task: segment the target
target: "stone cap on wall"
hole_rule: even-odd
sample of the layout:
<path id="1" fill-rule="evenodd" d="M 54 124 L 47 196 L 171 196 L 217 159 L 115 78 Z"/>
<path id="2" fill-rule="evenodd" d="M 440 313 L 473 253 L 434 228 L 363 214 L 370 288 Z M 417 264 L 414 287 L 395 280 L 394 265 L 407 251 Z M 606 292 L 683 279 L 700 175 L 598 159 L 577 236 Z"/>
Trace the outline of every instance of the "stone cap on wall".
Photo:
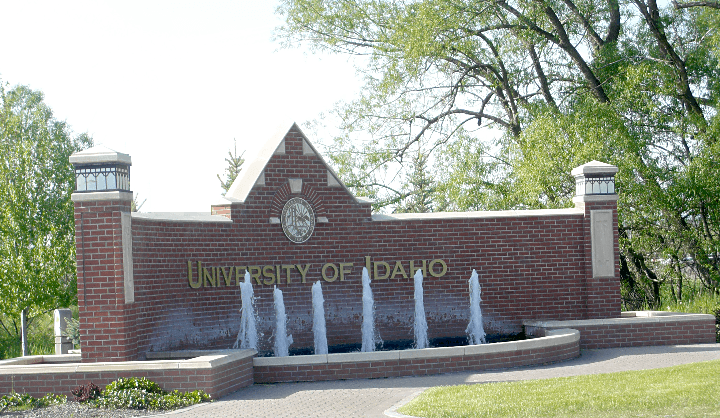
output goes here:
<path id="1" fill-rule="evenodd" d="M 214 215 L 204 212 L 152 212 L 146 213 L 135 212 L 131 214 L 133 219 L 142 219 L 160 221 L 189 222 L 208 222 L 233 223 L 230 219 L 221 215 Z"/>
<path id="2" fill-rule="evenodd" d="M 590 177 L 598 176 L 608 174 L 616 174 L 618 171 L 618 167 L 605 163 L 594 160 L 587 163 L 577 167 L 571 171 L 571 175 L 575 177 L 582 175 Z"/>
<path id="3" fill-rule="evenodd" d="M 113 162 L 117 162 L 129 165 L 132 165 L 130 154 L 121 153 L 111 149 L 103 145 L 99 145 L 88 149 L 74 153 L 69 158 L 69 162 L 74 165 L 81 164 L 95 164 Z"/>
<path id="4" fill-rule="evenodd" d="M 372 221 L 389 221 L 446 219 L 462 219 L 485 218 L 529 217 L 561 216 L 584 215 L 584 210 L 576 208 L 568 208 L 566 209 L 555 209 L 521 210 L 487 211 L 457 212 L 440 212 L 418 213 L 377 214 L 372 215 Z"/>

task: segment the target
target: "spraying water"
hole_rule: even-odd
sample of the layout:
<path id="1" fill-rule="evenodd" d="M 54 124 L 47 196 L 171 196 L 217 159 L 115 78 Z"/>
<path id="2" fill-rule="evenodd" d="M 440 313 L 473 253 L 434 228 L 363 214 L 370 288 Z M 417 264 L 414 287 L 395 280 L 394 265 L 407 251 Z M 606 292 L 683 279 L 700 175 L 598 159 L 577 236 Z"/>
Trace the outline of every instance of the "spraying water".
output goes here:
<path id="1" fill-rule="evenodd" d="M 282 291 L 275 286 L 273 293 L 276 317 L 275 341 L 274 346 L 274 355 L 277 357 L 289 356 L 289 347 L 293 342 L 292 335 L 287 335 L 286 324 L 287 320 Z"/>
<path id="2" fill-rule="evenodd" d="M 326 327 L 324 309 L 324 300 L 320 281 L 317 281 L 312 287 L 313 326 L 314 342 L 315 354 L 328 354 L 328 347 L 326 333 Z"/>
<path id="3" fill-rule="evenodd" d="M 240 284 L 242 306 L 241 311 L 241 324 L 240 329 L 233 347 L 235 349 L 239 348 L 246 349 L 250 348 L 257 350 L 257 334 L 252 283 L 250 274 L 246 271 L 244 283 Z"/>
<path id="4" fill-rule="evenodd" d="M 427 328 L 428 328 L 425 315 L 422 284 L 423 278 L 422 272 L 419 268 L 414 277 L 414 292 L 415 306 L 414 329 L 415 342 L 418 349 L 427 348 L 429 345 L 427 334 Z"/>
<path id="5" fill-rule="evenodd" d="M 374 302 L 371 288 L 370 287 L 370 280 L 367 268 L 363 268 L 362 279 L 363 295 L 362 293 L 363 311 L 363 320 L 361 329 L 362 337 L 362 343 L 361 352 L 374 352 L 377 339 L 375 338 L 374 315 Z"/>
<path id="6" fill-rule="evenodd" d="M 470 322 L 466 330 L 469 337 L 469 345 L 483 344 L 486 343 L 486 334 L 484 330 L 481 309 L 481 292 L 477 273 L 475 269 L 473 269 L 469 282 L 470 292 Z"/>

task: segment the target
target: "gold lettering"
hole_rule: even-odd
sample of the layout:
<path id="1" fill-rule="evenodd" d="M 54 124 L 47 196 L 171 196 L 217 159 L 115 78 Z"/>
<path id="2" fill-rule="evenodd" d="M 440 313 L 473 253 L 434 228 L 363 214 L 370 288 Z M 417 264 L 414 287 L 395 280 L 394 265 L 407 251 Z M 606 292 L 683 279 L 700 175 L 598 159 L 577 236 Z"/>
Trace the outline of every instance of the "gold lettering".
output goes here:
<path id="1" fill-rule="evenodd" d="M 403 278 L 408 278 L 408 277 L 404 268 L 402 265 L 401 261 L 397 261 L 393 270 L 391 277 L 391 279 L 395 279 L 396 275 L 401 274 Z"/>
<path id="2" fill-rule="evenodd" d="M 374 278 L 374 280 L 380 280 L 387 279 L 390 275 L 391 272 L 389 264 L 385 262 L 373 262 Z M 380 265 L 384 266 L 385 270 L 385 272 L 384 276 L 380 276 L 378 270 L 378 266 Z"/>
<path id="3" fill-rule="evenodd" d="M 245 280 L 241 281 L 241 278 L 245 279 L 244 278 L 244 272 L 242 271 L 247 271 L 247 266 L 235 266 L 236 276 L 236 285 L 238 286 Z"/>
<path id="4" fill-rule="evenodd" d="M 202 284 L 201 281 L 200 277 L 198 277 L 198 281 L 196 282 L 193 281 L 193 274 L 192 261 L 188 260 L 188 279 L 189 285 L 191 288 L 196 289 L 200 288 Z M 201 265 L 199 261 L 198 262 L 198 270 L 200 273 L 200 267 Z"/>
<path id="5" fill-rule="evenodd" d="M 275 267 L 276 271 L 276 275 L 278 286 L 280 283 L 281 279 L 281 275 L 280 271 L 281 267 L 280 265 L 276 265 Z M 287 284 L 290 284 L 290 282 L 291 281 L 287 280 Z"/>
<path id="6" fill-rule="evenodd" d="M 249 266 L 248 269 L 251 275 L 251 278 L 255 279 L 257 285 L 261 285 L 263 284 L 261 280 L 261 270 L 260 266 Z"/>
<path id="7" fill-rule="evenodd" d="M 353 266 L 353 263 L 349 263 L 345 262 L 346 263 L 341 262 L 339 265 L 340 277 L 340 281 L 344 281 L 345 279 L 345 274 L 350 274 Z M 345 269 L 346 267 L 350 267 L 350 271 Z"/>
<path id="8" fill-rule="evenodd" d="M 370 279 L 372 279 L 371 256 L 365 256 L 365 268 L 367 269 L 368 273 Z"/>
<path id="9" fill-rule="evenodd" d="M 322 268 L 322 276 L 324 280 L 328 282 L 332 282 L 336 280 L 338 275 L 338 269 L 336 265 L 332 263 L 326 263 Z M 332 268 L 334 272 L 332 277 L 328 277 L 326 273 L 326 270 L 328 267 Z"/>
<path id="10" fill-rule="evenodd" d="M 210 281 L 210 285 L 213 287 L 215 286 L 215 282 L 214 271 L 212 267 L 209 272 L 207 268 L 202 268 L 203 284 L 204 287 L 208 287 L 208 280 Z"/>
<path id="11" fill-rule="evenodd" d="M 445 275 L 447 271 L 447 266 L 445 262 L 443 260 L 439 259 L 435 259 L 430 262 L 428 270 L 429 270 L 430 275 L 437 278 L 437 277 L 441 277 Z M 435 273 L 434 269 L 433 271 L 433 266 L 438 263 L 442 266 L 442 269 L 440 273 Z"/>
<path id="12" fill-rule="evenodd" d="M 285 270 L 287 283 L 289 284 L 291 279 L 291 271 L 296 267 L 293 265 L 282 265 L 281 268 Z M 278 278 L 280 277 L 280 273 L 278 271 Z"/>
<path id="13" fill-rule="evenodd" d="M 273 266 L 263 266 L 262 271 L 263 276 L 271 280 L 267 281 L 269 280 L 265 280 L 262 282 L 266 285 L 271 285 L 275 283 L 275 277 L 274 270 Z M 267 272 L 269 268 L 270 272 Z"/>
<path id="14" fill-rule="evenodd" d="M 233 273 L 232 275 L 234 267 L 232 266 L 231 265 L 229 272 L 229 274 L 226 274 L 225 269 L 227 267 L 219 267 L 219 269 L 222 273 L 223 279 L 224 277 L 225 286 L 230 286 L 231 284 Z M 220 282 L 219 278 L 218 277 L 218 282 Z"/>
<path id="15" fill-rule="evenodd" d="M 302 283 L 306 283 L 306 274 L 310 266 L 309 264 L 306 264 L 304 270 L 301 265 L 295 265 L 296 269 L 297 268 L 301 275 L 302 281 Z"/>
<path id="16" fill-rule="evenodd" d="M 427 260 L 422 260 L 422 268 L 419 270 L 422 270 L 423 277 L 427 277 Z M 416 268 L 415 267 L 414 263 L 411 259 L 410 264 L 410 273 L 414 275 L 418 269 Z"/>

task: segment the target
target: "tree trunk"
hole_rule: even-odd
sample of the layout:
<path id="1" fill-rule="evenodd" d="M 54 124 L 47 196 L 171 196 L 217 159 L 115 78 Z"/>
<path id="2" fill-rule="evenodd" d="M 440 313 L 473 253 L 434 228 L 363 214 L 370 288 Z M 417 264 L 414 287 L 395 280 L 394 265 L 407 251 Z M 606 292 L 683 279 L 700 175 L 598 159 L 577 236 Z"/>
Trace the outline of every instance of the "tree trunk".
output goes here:
<path id="1" fill-rule="evenodd" d="M 27 338 L 27 309 L 23 309 L 21 312 L 21 338 L 22 356 L 29 356 L 29 346 Z"/>

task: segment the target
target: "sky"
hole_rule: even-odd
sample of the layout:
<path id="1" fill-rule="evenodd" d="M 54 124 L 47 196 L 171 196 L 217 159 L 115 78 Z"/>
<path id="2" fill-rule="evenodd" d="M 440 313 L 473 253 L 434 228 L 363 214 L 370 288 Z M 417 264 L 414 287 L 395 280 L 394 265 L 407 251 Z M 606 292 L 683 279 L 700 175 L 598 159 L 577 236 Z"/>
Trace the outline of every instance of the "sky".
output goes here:
<path id="1" fill-rule="evenodd" d="M 88 132 L 98 144 L 132 156 L 131 187 L 143 204 L 142 212 L 210 212 L 210 205 L 219 201 L 222 191 L 216 175 L 223 173 L 226 165 L 224 160 L 236 139 L 238 153 L 244 151 L 247 160 L 280 123 L 296 122 L 300 125 L 330 111 L 338 101 L 351 101 L 361 87 L 349 57 L 314 53 L 304 44 L 284 49 L 273 37 L 283 18 L 276 14 L 278 0 L 146 1 L 22 1 L 0 0 L 0 79 L 11 86 L 21 84 L 41 91 L 57 119 L 67 121 L 75 133 Z M 310 137 L 311 142 L 318 145 L 325 139 Z"/>

